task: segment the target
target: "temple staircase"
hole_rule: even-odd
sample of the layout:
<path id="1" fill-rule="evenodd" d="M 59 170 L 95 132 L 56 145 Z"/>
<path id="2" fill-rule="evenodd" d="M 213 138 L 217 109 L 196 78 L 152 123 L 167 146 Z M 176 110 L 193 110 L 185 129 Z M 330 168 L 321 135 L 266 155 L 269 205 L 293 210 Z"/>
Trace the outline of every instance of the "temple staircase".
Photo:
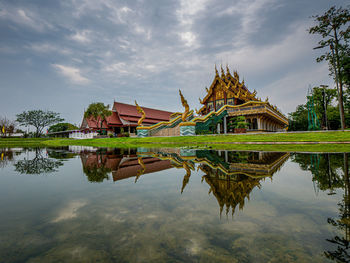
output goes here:
<path id="1" fill-rule="evenodd" d="M 182 117 L 180 113 L 178 113 L 177 116 L 172 119 L 168 122 L 160 122 L 148 128 L 148 136 L 180 136 L 180 131 L 179 124 L 183 122 L 181 117 Z M 193 119 L 193 110 L 192 110 L 188 113 L 188 117 L 187 120 L 190 121 Z"/>

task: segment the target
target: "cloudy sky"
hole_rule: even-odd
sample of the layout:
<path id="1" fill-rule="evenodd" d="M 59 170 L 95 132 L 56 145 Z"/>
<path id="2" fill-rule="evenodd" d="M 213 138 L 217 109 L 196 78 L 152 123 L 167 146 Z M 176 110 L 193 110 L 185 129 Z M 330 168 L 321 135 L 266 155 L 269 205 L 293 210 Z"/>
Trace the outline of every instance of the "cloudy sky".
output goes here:
<path id="1" fill-rule="evenodd" d="M 313 50 L 320 38 L 308 34 L 307 29 L 314 24 L 310 16 L 324 13 L 331 5 L 346 6 L 347 1 L 327 0 L 139 0 L 64 0 L 58 1 L 36 0 L 0 0 L 0 115 L 15 119 L 15 115 L 25 110 L 36 109 L 46 109 L 58 112 L 69 122 L 80 124 L 84 109 L 89 103 L 100 101 L 110 105 L 114 100 L 131 104 L 136 99 L 140 105 L 173 111 L 182 110 L 178 89 L 182 90 L 192 108 L 200 108 L 198 98 L 205 96 L 205 87 L 210 85 L 214 77 L 214 65 L 229 65 L 230 69 L 238 71 L 250 90 L 256 89 L 260 98 L 268 96 L 271 103 L 275 104 L 286 114 L 294 110 L 297 105 L 305 102 L 308 85 L 333 84 L 328 75 L 328 65 L 316 63 L 315 58 L 322 52 Z"/>

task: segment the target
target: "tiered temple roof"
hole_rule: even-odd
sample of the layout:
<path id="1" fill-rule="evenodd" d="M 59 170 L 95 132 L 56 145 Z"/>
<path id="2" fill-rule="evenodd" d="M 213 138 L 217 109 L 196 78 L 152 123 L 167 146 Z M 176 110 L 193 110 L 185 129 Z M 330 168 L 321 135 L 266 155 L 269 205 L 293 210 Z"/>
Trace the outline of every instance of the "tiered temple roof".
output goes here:
<path id="1" fill-rule="evenodd" d="M 239 74 L 235 70 L 232 75 L 228 67 L 226 67 L 226 74 L 221 66 L 221 76 L 215 66 L 215 76 L 210 88 L 206 88 L 208 94 L 202 99 L 204 100 L 199 99 L 200 103 L 204 105 L 199 111 L 201 114 L 206 108 L 206 103 L 216 100 L 221 99 L 235 99 L 239 100 L 239 104 L 241 104 L 250 101 L 260 101 L 256 96 L 257 91 L 252 92 L 248 89 L 244 82 L 244 80 L 240 81 Z"/>
<path id="2" fill-rule="evenodd" d="M 107 117 L 102 124 L 102 128 L 107 129 L 111 129 L 114 127 L 122 127 L 129 126 L 136 127 L 137 123 L 141 116 L 141 114 L 137 111 L 136 106 L 119 102 L 114 102 L 112 109 L 112 115 Z M 144 107 L 141 108 L 146 112 L 146 117 L 142 125 L 150 125 L 155 124 L 162 121 L 169 121 L 170 117 L 173 113 L 171 112 L 160 110 Z M 84 118 L 80 129 L 88 129 L 86 128 L 95 129 L 100 129 L 101 127 L 100 125 L 101 121 L 96 122 L 93 118 Z M 96 124 L 99 123 L 99 125 Z"/>

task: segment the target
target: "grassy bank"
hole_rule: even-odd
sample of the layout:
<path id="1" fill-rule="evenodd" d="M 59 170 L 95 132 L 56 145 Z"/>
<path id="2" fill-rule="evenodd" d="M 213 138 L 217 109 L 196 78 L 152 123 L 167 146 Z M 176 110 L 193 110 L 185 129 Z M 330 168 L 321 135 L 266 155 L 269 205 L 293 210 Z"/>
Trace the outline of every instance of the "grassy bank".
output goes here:
<path id="1" fill-rule="evenodd" d="M 104 147 L 185 147 L 193 147 L 235 150 L 255 150 L 278 151 L 295 151 L 318 152 L 350 152 L 350 144 L 340 143 L 350 141 L 350 132 L 338 132 L 287 133 L 275 134 L 247 134 L 239 135 L 195 136 L 173 137 L 128 138 L 87 139 L 83 140 L 61 139 L 47 139 L 43 138 L 35 139 L 0 139 L 0 147 L 18 147 L 63 146 L 74 145 Z M 305 142 L 310 144 L 291 144 L 285 145 L 277 144 L 271 144 L 278 142 L 282 143 L 295 142 Z M 316 142 L 335 142 L 338 144 L 312 144 Z M 254 143 L 265 143 L 264 145 Z M 254 144 L 243 144 L 245 143 L 252 143 Z M 243 143 L 241 144 L 233 144 L 235 143 Z"/>

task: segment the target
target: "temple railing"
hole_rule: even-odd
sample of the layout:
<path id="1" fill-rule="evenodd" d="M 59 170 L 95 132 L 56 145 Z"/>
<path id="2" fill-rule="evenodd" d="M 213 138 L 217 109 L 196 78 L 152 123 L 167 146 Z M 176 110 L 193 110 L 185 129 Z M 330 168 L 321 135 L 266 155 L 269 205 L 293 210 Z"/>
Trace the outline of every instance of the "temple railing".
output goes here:
<path id="1" fill-rule="evenodd" d="M 169 121 L 166 121 L 160 122 L 151 126 L 145 127 L 142 128 L 148 130 L 149 137 L 150 136 L 152 136 L 157 133 L 161 130 L 167 128 L 173 128 L 180 124 L 182 121 L 182 116 L 180 115 L 176 117 Z M 192 109 L 189 113 L 188 118 L 190 120 L 192 120 L 193 116 L 193 111 Z"/>

